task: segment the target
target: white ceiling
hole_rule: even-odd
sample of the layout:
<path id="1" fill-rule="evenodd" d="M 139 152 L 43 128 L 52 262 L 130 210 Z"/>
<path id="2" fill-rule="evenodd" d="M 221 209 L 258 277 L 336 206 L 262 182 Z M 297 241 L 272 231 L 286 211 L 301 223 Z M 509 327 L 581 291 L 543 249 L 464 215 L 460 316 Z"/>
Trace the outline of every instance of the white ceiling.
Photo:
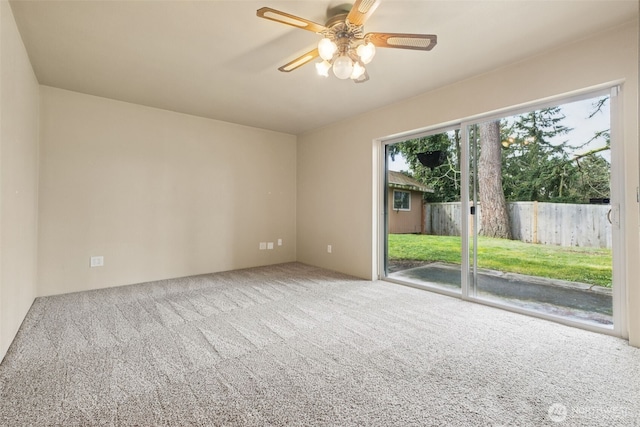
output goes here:
<path id="1" fill-rule="evenodd" d="M 256 17 L 256 9 L 267 6 L 324 24 L 327 10 L 345 1 L 243 1 L 186 1 L 52 1 L 14 0 L 11 5 L 37 77 L 41 84 L 256 127 L 297 134 L 370 110 L 375 109 L 537 54 L 631 20 L 638 16 L 638 0 L 502 0 L 498 1 L 470 0 L 414 1 L 384 0 L 365 26 L 366 31 L 438 34 L 438 45 L 430 52 L 380 48 L 372 63 L 367 66 L 371 80 L 362 84 L 317 76 L 312 63 L 290 73 L 278 72 L 277 67 L 314 47 L 320 35 Z"/>

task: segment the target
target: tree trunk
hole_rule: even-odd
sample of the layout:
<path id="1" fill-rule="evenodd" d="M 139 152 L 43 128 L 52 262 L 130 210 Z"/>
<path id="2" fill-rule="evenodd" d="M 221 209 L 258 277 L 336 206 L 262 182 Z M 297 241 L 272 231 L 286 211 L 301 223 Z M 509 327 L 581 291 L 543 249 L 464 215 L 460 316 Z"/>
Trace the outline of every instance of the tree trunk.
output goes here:
<path id="1" fill-rule="evenodd" d="M 486 122 L 479 125 L 480 154 L 478 161 L 478 188 L 481 213 L 481 234 L 485 236 L 508 239 L 512 239 L 507 207 L 502 184 L 502 170 L 500 128 L 500 121 Z"/>

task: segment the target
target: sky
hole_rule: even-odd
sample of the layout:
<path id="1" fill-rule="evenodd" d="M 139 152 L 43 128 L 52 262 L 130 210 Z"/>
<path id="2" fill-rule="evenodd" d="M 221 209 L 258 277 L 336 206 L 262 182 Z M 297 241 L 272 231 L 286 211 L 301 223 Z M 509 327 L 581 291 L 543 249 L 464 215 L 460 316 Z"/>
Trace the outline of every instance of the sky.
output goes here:
<path id="1" fill-rule="evenodd" d="M 594 111 L 593 104 L 593 99 L 586 100 L 562 105 L 562 110 L 566 117 L 563 123 L 568 127 L 573 129 L 570 133 L 559 138 L 561 140 L 569 140 L 572 145 L 579 145 L 587 141 L 593 137 L 595 132 L 604 130 L 610 128 L 610 106 L 608 101 L 604 106 L 601 112 L 597 113 L 591 120 L 587 117 Z M 572 154 L 580 154 L 596 148 L 604 146 L 604 140 L 599 140 L 582 149 L 578 150 Z M 610 161 L 610 151 L 600 153 L 603 157 Z"/>
<path id="2" fill-rule="evenodd" d="M 587 118 L 594 110 L 593 106 L 595 98 L 591 98 L 586 100 L 561 105 L 562 111 L 566 117 L 562 123 L 565 126 L 573 129 L 570 133 L 557 137 L 559 143 L 568 140 L 570 145 L 581 145 L 589 140 L 593 137 L 595 132 L 610 128 L 610 115 L 609 102 L 606 103 L 600 112 L 590 119 Z M 395 156 L 395 160 L 389 162 L 389 169 L 394 171 L 409 170 L 409 167 L 401 154 Z M 587 146 L 571 154 L 574 155 L 580 154 L 604 145 L 604 140 L 593 142 Z M 599 154 L 610 162 L 610 151 L 606 151 Z"/>

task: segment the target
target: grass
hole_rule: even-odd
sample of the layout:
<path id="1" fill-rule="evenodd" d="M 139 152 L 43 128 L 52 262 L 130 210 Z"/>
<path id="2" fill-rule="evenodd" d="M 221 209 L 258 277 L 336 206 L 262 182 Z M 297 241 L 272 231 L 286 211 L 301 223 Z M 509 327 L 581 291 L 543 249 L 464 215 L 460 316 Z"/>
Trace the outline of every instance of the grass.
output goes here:
<path id="1" fill-rule="evenodd" d="M 585 283 L 607 287 L 612 287 L 612 253 L 610 249 L 577 247 L 565 247 L 525 243 L 520 241 L 478 237 L 478 267 L 487 269 Z M 461 264 L 461 238 L 454 236 L 438 236 L 403 234 L 390 234 L 388 238 L 389 260 L 412 260 L 432 262 L 436 261 L 457 264 Z"/>

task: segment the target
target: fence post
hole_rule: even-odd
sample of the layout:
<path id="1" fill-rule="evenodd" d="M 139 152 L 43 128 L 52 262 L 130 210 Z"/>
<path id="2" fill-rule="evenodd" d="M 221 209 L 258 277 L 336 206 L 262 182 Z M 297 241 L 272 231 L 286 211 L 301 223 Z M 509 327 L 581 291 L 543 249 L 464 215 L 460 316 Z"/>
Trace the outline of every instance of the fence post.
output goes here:
<path id="1" fill-rule="evenodd" d="M 533 205 L 533 211 L 532 216 L 533 220 L 532 239 L 532 243 L 537 244 L 538 242 L 538 202 L 534 200 Z"/>

